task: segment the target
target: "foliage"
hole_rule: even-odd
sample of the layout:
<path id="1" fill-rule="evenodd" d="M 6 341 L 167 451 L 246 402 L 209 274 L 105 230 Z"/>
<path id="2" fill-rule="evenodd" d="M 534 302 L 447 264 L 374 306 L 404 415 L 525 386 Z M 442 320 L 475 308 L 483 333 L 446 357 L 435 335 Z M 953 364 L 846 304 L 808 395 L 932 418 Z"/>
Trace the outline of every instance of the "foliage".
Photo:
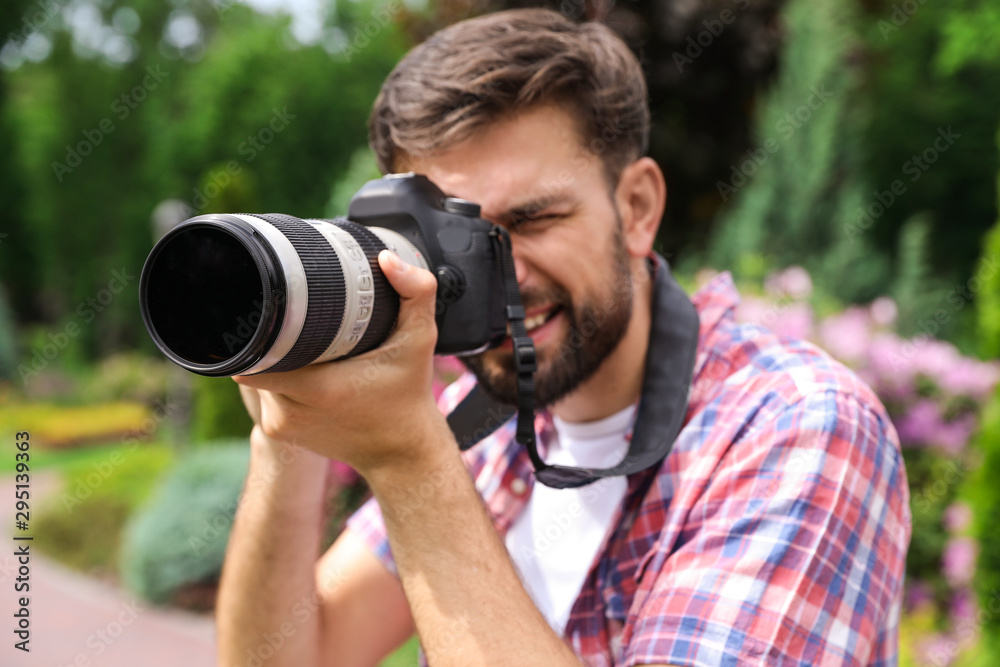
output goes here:
<path id="1" fill-rule="evenodd" d="M 1000 474 L 1000 390 L 984 413 L 983 427 L 977 441 L 982 457 L 982 463 L 969 484 L 969 492 L 975 512 L 975 524 L 974 533 L 981 546 L 976 566 L 975 587 L 982 607 L 994 610 L 1000 597 L 1000 533 L 997 516 L 1000 511 L 1000 485 L 996 482 Z M 984 630 L 994 648 L 1000 651 L 1000 617 L 994 612 L 987 619 Z"/>
<path id="2" fill-rule="evenodd" d="M 1000 88 L 995 85 L 1000 73 L 1000 59 L 990 56 L 998 28 L 998 0 L 959 0 L 947 3 L 928 2 L 911 5 L 893 0 L 866 3 L 865 39 L 868 63 L 864 92 L 872 113 L 864 129 L 866 192 L 867 205 L 898 180 L 906 191 L 888 206 L 869 231 L 873 245 L 883 253 L 895 253 L 901 229 L 915 214 L 929 214 L 928 264 L 943 285 L 966 282 L 979 254 L 981 237 L 997 218 L 996 174 L 1000 168 L 1000 153 L 993 149 L 1000 111 Z M 957 316 L 939 334 L 954 340 L 966 323 Z M 959 135 L 946 150 L 939 151 L 945 144 L 937 140 L 950 130 Z"/>
<path id="3" fill-rule="evenodd" d="M 8 94 L 0 110 L 0 121 L 15 130 L 0 135 L 15 145 L 2 156 L 10 157 L 23 184 L 23 204 L 9 226 L 0 226 L 9 237 L 0 242 L 0 279 L 16 297 L 12 304 L 20 327 L 36 324 L 50 332 L 74 323 L 82 332 L 72 343 L 84 360 L 122 349 L 151 348 L 137 309 L 138 273 L 153 241 L 149 221 L 154 208 L 168 197 L 192 203 L 194 210 L 215 210 L 229 205 L 311 216 L 322 212 L 330 187 L 346 169 L 350 157 L 364 141 L 363 125 L 380 83 L 402 53 L 403 41 L 394 25 L 375 24 L 379 31 L 361 44 L 346 40 L 337 24 L 346 29 L 352 20 L 371 21 L 372 3 L 354 3 L 331 11 L 323 40 L 306 46 L 289 35 L 288 18 L 260 15 L 242 4 L 230 3 L 222 8 L 194 0 L 165 3 L 112 1 L 99 3 L 82 2 L 111 37 L 127 44 L 124 62 L 114 62 L 102 51 L 109 42 L 87 46 L 80 32 L 56 17 L 39 31 L 52 47 L 48 56 L 34 63 L 6 46 L 4 64 L 18 66 L 2 73 Z M 182 48 L 170 42 L 171 29 L 181 18 L 196 26 L 195 41 Z M 123 35 L 112 18 L 125 7 L 138 14 L 139 32 Z"/>
<path id="4" fill-rule="evenodd" d="M 156 480 L 169 466 L 173 456 L 171 448 L 158 444 L 141 444 L 135 447 L 121 446 L 101 450 L 99 457 L 81 458 L 66 466 L 63 473 L 64 483 L 62 492 L 35 515 L 32 528 L 46 538 L 37 542 L 39 549 L 59 561 L 75 569 L 106 574 L 113 572 L 126 519 L 145 499 Z"/>
<path id="5" fill-rule="evenodd" d="M 179 369 L 164 359 L 151 357 L 133 352 L 111 355 L 99 361 L 84 374 L 80 381 L 80 386 L 75 392 L 92 402 L 133 401 L 152 406 L 167 399 Z"/>
<path id="6" fill-rule="evenodd" d="M 192 438 L 196 443 L 226 438 L 248 437 L 253 424 L 243 404 L 238 386 L 230 378 L 214 378 L 198 376 L 193 378 L 193 405 Z"/>
<path id="7" fill-rule="evenodd" d="M 147 600 L 160 604 L 169 602 L 187 585 L 216 582 L 220 573 L 230 529 L 249 461 L 249 447 L 245 440 L 218 443 L 189 451 L 169 473 L 148 503 L 130 519 L 123 544 L 121 570 L 123 580 L 130 589 Z"/>
<path id="8" fill-rule="evenodd" d="M 0 288 L 0 382 L 4 379 L 13 379 L 15 375 L 15 370 L 19 356 L 18 353 L 13 314 L 10 309 L 4 289 Z"/>
<path id="9" fill-rule="evenodd" d="M 980 352 L 984 357 L 993 358 L 1000 357 L 1000 271 L 996 270 L 1000 257 L 1000 221 L 990 230 L 985 239 L 980 267 L 976 274 L 982 278 L 982 287 L 977 297 L 978 329 L 978 338 L 980 342 Z M 998 178 L 998 194 L 1000 194 L 1000 178 Z"/>
<path id="10" fill-rule="evenodd" d="M 883 258 L 871 252 L 864 228 L 857 226 L 856 214 L 865 202 L 859 168 L 864 157 L 858 129 L 864 117 L 864 103 L 859 101 L 860 71 L 849 64 L 851 56 L 860 46 L 850 5 L 834 0 L 815 2 L 794 0 L 787 5 L 783 14 L 789 33 L 778 82 L 768 94 L 757 117 L 756 146 L 737 161 L 726 178 L 716 183 L 721 197 L 733 200 L 732 207 L 722 216 L 709 253 L 714 264 L 740 270 L 740 257 L 748 252 L 762 255 L 773 265 L 803 264 L 827 290 L 848 301 L 869 300 L 875 296 L 874 287 L 886 281 L 889 269 Z"/>
<path id="11" fill-rule="evenodd" d="M 326 208 L 326 217 L 331 218 L 347 215 L 351 199 L 360 187 L 370 180 L 379 178 L 381 175 L 378 169 L 374 154 L 369 147 L 359 148 L 352 156 L 347 171 L 333 186 Z"/>
<path id="12" fill-rule="evenodd" d="M 418 662 L 419 638 L 415 635 L 395 652 L 382 662 L 380 667 L 410 667 Z"/>

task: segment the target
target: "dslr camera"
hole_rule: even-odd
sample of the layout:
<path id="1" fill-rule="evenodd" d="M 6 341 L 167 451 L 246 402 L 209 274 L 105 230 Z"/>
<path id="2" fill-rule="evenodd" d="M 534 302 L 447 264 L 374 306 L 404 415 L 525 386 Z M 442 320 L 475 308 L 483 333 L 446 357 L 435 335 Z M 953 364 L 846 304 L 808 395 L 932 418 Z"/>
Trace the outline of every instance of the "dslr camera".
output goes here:
<path id="1" fill-rule="evenodd" d="M 312 364 L 358 355 L 378 347 L 391 333 L 398 315 L 399 298 L 376 263 L 379 252 L 386 247 L 409 264 L 430 270 L 438 279 L 436 318 L 438 334 L 436 354 L 472 354 L 500 344 L 507 333 L 508 300 L 505 265 L 513 276 L 509 241 L 502 229 L 480 218 L 478 204 L 447 196 L 423 175 L 402 174 L 371 181 L 359 190 L 350 203 L 347 217 L 332 219 L 302 219 L 280 214 L 206 214 L 182 222 L 156 243 L 140 273 L 140 307 L 145 326 L 158 348 L 172 361 L 190 371 L 207 376 L 230 376 L 294 370 Z"/>

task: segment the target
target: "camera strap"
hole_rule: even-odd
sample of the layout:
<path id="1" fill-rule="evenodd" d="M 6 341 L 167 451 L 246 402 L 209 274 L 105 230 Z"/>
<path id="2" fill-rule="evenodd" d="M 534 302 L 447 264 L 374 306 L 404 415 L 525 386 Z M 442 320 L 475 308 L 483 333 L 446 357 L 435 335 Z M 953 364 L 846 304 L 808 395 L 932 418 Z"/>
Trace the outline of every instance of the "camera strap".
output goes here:
<path id="1" fill-rule="evenodd" d="M 517 412 L 516 441 L 527 448 L 533 464 L 537 468 L 545 465 L 537 453 L 536 436 L 534 425 L 535 392 L 534 373 L 537 368 L 536 352 L 533 341 L 527 334 L 524 322 L 525 312 L 522 304 L 512 255 L 509 235 L 504 228 L 494 224 L 490 235 L 498 252 L 503 279 L 506 304 L 505 311 L 511 336 L 517 381 L 517 391 L 518 399 Z"/>
<path id="2" fill-rule="evenodd" d="M 533 343 L 526 333 L 512 258 L 509 253 L 509 238 L 502 229 L 496 235 L 505 277 L 505 289 L 513 339 L 518 380 L 518 404 L 516 408 L 495 401 L 477 384 L 448 416 L 448 422 L 462 450 L 468 449 L 494 432 L 516 414 L 517 419 L 516 441 L 526 448 L 539 482 L 553 488 L 572 488 L 587 485 L 605 477 L 631 475 L 655 466 L 667 456 L 682 426 L 686 414 L 699 337 L 700 319 L 692 301 L 673 278 L 665 260 L 657 255 L 653 274 L 653 313 L 640 402 L 635 426 L 627 454 L 618 465 L 604 469 L 582 468 L 547 464 L 538 455 L 534 430 L 534 409 L 535 399 L 533 373 L 536 365 Z"/>

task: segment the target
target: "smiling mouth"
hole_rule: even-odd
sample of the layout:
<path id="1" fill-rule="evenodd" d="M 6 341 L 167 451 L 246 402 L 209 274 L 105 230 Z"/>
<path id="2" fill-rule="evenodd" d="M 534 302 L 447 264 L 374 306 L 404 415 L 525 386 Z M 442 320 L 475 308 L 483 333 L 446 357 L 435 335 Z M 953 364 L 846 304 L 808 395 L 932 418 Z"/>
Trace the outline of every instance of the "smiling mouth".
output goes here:
<path id="1" fill-rule="evenodd" d="M 556 306 L 548 310 L 538 313 L 525 318 L 524 322 L 526 330 L 529 334 L 534 330 L 539 328 L 559 314 L 563 310 L 561 306 Z M 511 335 L 509 324 L 508 326 L 508 336 Z"/>

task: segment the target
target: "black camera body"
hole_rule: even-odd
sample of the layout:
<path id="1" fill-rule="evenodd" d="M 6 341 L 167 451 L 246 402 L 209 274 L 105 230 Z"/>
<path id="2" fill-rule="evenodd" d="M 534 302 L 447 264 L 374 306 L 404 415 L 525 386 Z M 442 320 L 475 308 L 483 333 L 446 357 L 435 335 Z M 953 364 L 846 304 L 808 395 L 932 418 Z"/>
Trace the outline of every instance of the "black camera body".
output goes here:
<path id="1" fill-rule="evenodd" d="M 493 224 L 480 218 L 479 204 L 447 196 L 425 176 L 410 173 L 388 176 L 368 182 L 351 199 L 347 219 L 366 226 L 389 229 L 403 236 L 422 252 L 439 282 L 435 315 L 438 332 L 436 354 L 470 354 L 498 345 L 506 334 L 505 298 L 500 260 L 492 234 Z"/>

